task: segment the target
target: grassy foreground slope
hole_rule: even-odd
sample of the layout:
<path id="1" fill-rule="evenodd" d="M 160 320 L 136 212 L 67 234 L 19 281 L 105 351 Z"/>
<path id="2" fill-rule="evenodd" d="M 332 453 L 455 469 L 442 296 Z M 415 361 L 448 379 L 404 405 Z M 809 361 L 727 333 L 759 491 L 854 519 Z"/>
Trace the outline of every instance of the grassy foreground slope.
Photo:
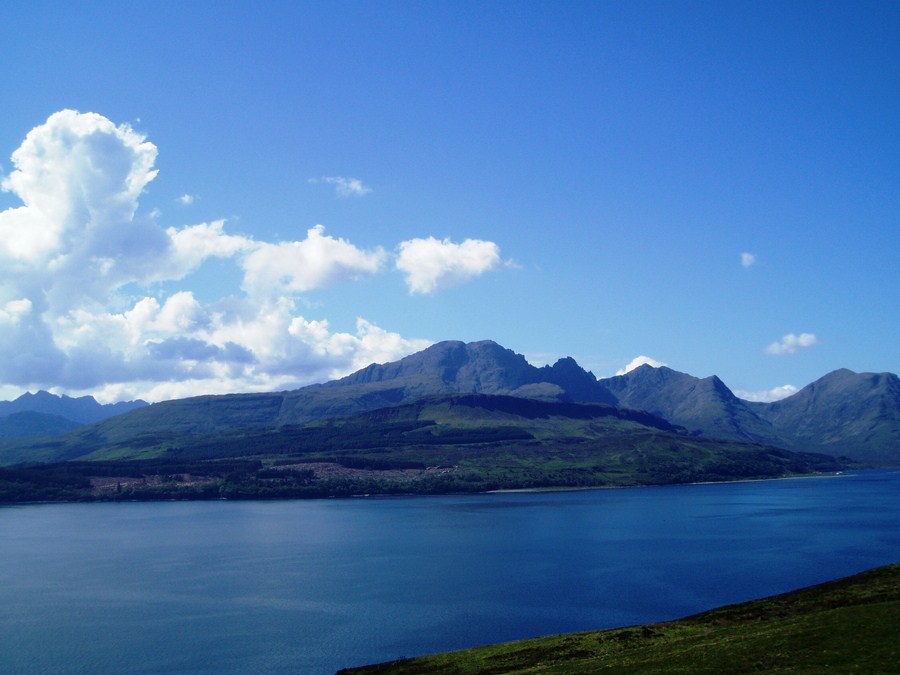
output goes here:
<path id="1" fill-rule="evenodd" d="M 759 600 L 728 606 L 672 622 L 609 630 L 540 638 L 339 671 L 343 675 L 397 674 L 578 673 L 610 672 L 621 673 L 772 673 L 895 673 L 900 667 L 900 565 L 890 565 L 839 580 Z"/>

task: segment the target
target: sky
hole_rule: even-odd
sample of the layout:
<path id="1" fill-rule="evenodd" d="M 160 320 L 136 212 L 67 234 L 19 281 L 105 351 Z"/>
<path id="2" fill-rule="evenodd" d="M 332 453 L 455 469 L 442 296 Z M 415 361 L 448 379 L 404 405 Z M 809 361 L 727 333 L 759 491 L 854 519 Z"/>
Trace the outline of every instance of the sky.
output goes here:
<path id="1" fill-rule="evenodd" d="M 494 340 L 539 366 L 569 355 L 600 378 L 642 363 L 661 364 L 700 377 L 716 374 L 738 395 L 757 401 L 784 397 L 837 368 L 871 372 L 900 371 L 900 5 L 895 2 L 344 2 L 35 2 L 4 8 L 0 100 L 0 400 L 41 389 L 108 402 L 138 398 L 155 401 L 201 394 L 292 389 L 400 358 L 441 340 Z"/>

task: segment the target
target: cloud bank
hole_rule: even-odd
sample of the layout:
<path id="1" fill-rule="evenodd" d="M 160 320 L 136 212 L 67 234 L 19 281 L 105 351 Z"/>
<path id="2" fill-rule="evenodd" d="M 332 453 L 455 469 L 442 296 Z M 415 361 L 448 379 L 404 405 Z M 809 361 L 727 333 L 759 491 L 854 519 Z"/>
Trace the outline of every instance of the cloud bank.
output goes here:
<path id="1" fill-rule="evenodd" d="M 99 114 L 63 110 L 32 130 L 12 156 L 13 170 L 0 185 L 23 203 L 0 214 L 0 388 L 42 388 L 71 393 L 91 393 L 106 401 L 138 397 L 156 400 L 202 393 L 275 390 L 335 377 L 375 362 L 390 361 L 429 345 L 429 340 L 404 338 L 360 317 L 353 332 L 334 332 L 326 319 L 308 319 L 297 312 L 303 294 L 328 285 L 371 277 L 389 268 L 390 255 L 382 247 L 366 250 L 328 234 L 320 224 L 308 229 L 302 240 L 271 243 L 226 232 L 224 219 L 168 229 L 157 222 L 157 214 L 141 215 L 139 198 L 156 175 L 157 148 L 127 124 L 117 125 Z M 469 240 L 459 244 L 427 238 L 401 242 L 395 268 L 405 273 L 410 293 L 430 293 L 471 279 L 500 265 L 499 247 L 492 242 Z M 213 301 L 201 301 L 182 282 L 211 259 L 230 260 L 241 279 L 239 292 Z M 358 197 L 371 190 L 356 180 L 333 177 L 325 181 Z M 186 206 L 193 200 L 186 193 L 178 200 Z"/>
<path id="2" fill-rule="evenodd" d="M 782 355 L 794 354 L 799 348 L 806 348 L 818 344 L 819 341 L 815 335 L 811 333 L 802 333 L 798 335 L 790 333 L 781 338 L 781 340 L 771 343 L 765 350 L 766 354 L 779 356 Z"/>

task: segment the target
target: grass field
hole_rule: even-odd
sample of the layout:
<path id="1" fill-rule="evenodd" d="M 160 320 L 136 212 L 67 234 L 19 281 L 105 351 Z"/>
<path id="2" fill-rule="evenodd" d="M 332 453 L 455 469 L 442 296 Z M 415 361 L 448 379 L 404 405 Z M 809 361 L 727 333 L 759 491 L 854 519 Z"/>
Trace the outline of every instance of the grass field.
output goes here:
<path id="1" fill-rule="evenodd" d="M 900 673 L 900 565 L 892 565 L 843 579 L 780 595 L 722 608 L 671 622 L 609 630 L 545 637 L 344 670 L 341 675 L 403 674 L 574 673 L 817 673 Z"/>

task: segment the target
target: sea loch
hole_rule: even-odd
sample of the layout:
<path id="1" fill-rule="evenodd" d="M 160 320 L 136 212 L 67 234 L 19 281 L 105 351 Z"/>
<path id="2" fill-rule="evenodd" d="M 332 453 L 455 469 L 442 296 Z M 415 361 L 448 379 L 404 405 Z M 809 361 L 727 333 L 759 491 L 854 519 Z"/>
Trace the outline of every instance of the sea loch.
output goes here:
<path id="1" fill-rule="evenodd" d="M 900 471 L 878 471 L 831 477 L 741 483 L 569 492 L 282 502 L 196 502 L 36 505 L 0 508 L 0 671 L 11 673 L 183 672 L 330 673 L 341 667 L 538 635 L 670 619 L 716 606 L 812 584 L 900 560 Z"/>

